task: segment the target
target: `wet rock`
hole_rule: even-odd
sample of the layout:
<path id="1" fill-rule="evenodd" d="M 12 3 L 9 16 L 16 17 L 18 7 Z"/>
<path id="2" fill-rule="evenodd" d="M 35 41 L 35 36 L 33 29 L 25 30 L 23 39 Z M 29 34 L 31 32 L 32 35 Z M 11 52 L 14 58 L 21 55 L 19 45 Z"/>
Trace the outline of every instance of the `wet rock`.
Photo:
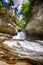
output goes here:
<path id="1" fill-rule="evenodd" d="M 39 64 L 37 65 L 43 65 L 43 41 L 28 41 L 24 40 L 26 41 L 20 41 L 10 40 L 6 40 L 2 43 L 0 43 L 0 59 L 5 62 L 9 64 L 16 64 L 14 65 L 19 64 L 23 64 L 21 63 L 25 64 L 29 65 L 29 64 L 33 65 L 37 64 L 35 65 Z"/>
<path id="2" fill-rule="evenodd" d="M 9 25 L 3 24 L 5 25 L 0 25 L 0 33 L 4 33 L 8 34 L 13 35 L 17 34 L 16 29 L 17 28 L 14 28 Z"/>

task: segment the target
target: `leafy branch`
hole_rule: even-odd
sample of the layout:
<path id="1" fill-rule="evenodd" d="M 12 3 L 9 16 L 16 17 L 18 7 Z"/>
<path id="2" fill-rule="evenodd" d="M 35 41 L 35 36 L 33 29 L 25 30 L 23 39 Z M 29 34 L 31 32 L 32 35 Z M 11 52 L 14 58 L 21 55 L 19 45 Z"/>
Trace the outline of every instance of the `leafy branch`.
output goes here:
<path id="1" fill-rule="evenodd" d="M 36 0 L 30 0 L 24 4 L 22 4 L 22 8 L 21 12 L 23 15 L 23 20 L 27 22 L 26 23 L 29 21 L 32 14 L 31 10 L 33 5 L 34 4 Z"/>

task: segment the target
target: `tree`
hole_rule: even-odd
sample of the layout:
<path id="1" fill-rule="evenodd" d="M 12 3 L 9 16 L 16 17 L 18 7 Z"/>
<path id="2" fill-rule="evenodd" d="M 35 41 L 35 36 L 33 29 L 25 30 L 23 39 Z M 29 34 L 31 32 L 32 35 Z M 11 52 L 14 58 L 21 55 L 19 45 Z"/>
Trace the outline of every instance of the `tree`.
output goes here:
<path id="1" fill-rule="evenodd" d="M 22 4 L 22 8 L 21 12 L 23 15 L 23 20 L 27 22 L 28 22 L 32 14 L 31 15 L 31 11 L 32 7 L 36 0 L 30 0 L 28 1 L 24 4 Z"/>

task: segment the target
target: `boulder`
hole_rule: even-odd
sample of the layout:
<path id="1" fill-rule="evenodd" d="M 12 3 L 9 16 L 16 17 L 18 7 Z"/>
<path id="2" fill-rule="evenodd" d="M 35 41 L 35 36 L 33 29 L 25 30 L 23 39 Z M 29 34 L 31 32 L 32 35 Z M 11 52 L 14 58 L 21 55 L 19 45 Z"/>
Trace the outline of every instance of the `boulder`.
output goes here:
<path id="1" fill-rule="evenodd" d="M 41 0 L 42 1 L 38 0 L 37 0 L 35 4 L 33 5 L 32 10 L 32 15 L 29 22 L 28 23 L 25 29 L 28 34 L 32 35 L 36 36 L 34 35 L 39 36 L 43 36 L 43 1 Z"/>

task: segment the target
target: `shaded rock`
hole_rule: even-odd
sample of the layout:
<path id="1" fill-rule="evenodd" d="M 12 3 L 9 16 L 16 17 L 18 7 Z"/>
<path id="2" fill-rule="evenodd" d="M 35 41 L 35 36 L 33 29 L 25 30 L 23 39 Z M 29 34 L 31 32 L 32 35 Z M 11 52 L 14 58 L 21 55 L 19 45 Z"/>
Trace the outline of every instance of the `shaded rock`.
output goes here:
<path id="1" fill-rule="evenodd" d="M 35 4 L 33 5 L 32 10 L 32 14 L 30 22 L 27 24 L 26 28 L 26 32 L 29 34 L 31 34 L 35 36 L 36 33 L 36 36 L 41 36 L 42 35 L 43 37 L 43 1 L 41 0 L 42 1 L 38 0 L 37 0 Z"/>

